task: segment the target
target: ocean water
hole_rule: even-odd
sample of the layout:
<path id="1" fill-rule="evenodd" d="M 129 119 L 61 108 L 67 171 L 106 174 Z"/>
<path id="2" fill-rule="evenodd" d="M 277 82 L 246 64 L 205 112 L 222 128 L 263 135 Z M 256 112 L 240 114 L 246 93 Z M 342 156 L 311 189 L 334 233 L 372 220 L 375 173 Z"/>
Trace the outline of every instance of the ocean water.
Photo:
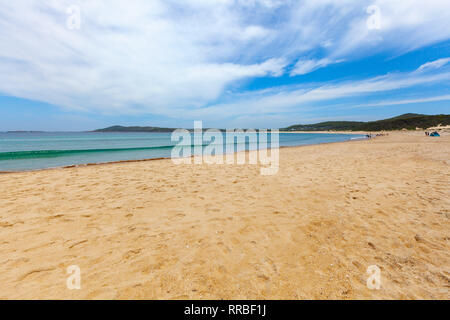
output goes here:
<path id="1" fill-rule="evenodd" d="M 171 157 L 172 149 L 179 141 L 171 141 L 171 133 L 123 133 L 71 132 L 52 133 L 30 132 L 9 132 L 0 134 L 0 171 L 14 171 L 31 170 L 82 164 L 158 158 Z M 279 133 L 279 146 L 291 146 L 315 144 L 344 141 L 357 138 L 363 138 L 363 135 L 343 134 L 295 133 Z M 248 144 L 238 145 L 234 142 L 236 150 L 250 149 Z M 222 149 L 227 150 L 221 143 L 217 149 Z M 271 138 L 269 133 L 267 140 L 269 147 Z M 205 141 L 204 145 L 209 145 Z"/>

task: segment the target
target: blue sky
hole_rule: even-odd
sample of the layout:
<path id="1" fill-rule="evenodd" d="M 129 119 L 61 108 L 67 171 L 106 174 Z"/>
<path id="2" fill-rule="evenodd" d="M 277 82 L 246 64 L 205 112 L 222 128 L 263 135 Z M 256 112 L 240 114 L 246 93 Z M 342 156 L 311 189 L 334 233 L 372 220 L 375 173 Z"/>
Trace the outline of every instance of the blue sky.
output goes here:
<path id="1" fill-rule="evenodd" d="M 144 125 L 174 127 L 193 127 L 193 120 L 203 120 L 204 127 L 282 127 L 293 124 L 337 120 L 375 120 L 410 112 L 430 114 L 450 113 L 450 1 L 446 0 L 222 0 L 133 0 L 127 1 L 67 0 L 55 1 L 22 0 L 18 1 L 3 1 L 0 5 L 0 131 L 15 130 L 37 130 L 64 131 L 89 130 L 112 125 Z"/>

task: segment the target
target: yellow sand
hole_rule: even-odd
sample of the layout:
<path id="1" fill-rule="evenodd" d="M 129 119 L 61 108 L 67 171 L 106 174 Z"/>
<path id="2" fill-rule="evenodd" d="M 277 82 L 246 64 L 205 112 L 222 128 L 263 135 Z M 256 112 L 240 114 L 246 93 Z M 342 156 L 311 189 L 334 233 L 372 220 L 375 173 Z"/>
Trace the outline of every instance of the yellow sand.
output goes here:
<path id="1" fill-rule="evenodd" d="M 450 299 L 450 169 L 450 134 L 437 138 L 425 137 L 422 132 L 396 133 L 370 140 L 280 149 L 280 172 L 274 176 L 261 176 L 258 165 L 175 165 L 169 160 L 125 163 L 0 175 L 0 299 L 28 298 L 147 299 L 331 299 L 379 298 L 420 299 Z M 66 267 L 77 264 L 81 269 L 81 290 L 67 290 L 66 285 Z M 381 267 L 381 290 L 368 290 L 366 269 L 371 264 Z"/>

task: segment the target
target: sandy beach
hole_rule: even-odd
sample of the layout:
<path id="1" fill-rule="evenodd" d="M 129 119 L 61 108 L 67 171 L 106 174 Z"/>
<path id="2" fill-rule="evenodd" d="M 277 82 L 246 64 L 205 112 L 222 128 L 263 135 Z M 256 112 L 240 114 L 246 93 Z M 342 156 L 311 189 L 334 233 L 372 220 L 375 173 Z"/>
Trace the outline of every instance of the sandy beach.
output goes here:
<path id="1" fill-rule="evenodd" d="M 262 176 L 257 165 L 176 165 L 169 160 L 134 162 L 6 174 L 0 174 L 0 299 L 329 299 L 450 299 L 450 133 L 437 138 L 426 137 L 422 132 L 397 132 L 369 140 L 280 149 L 280 170 L 275 176 Z M 77 264 L 81 270 L 81 290 L 70 290 L 66 288 L 67 268 Z M 373 291 L 366 286 L 367 269 L 371 264 L 381 268 L 381 288 Z"/>

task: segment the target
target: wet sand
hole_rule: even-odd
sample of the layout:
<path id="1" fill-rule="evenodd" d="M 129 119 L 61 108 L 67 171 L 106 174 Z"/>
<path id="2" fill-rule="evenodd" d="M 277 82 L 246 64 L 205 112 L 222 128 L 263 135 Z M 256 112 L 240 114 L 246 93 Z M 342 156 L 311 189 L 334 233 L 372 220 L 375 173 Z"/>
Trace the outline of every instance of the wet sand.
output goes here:
<path id="1" fill-rule="evenodd" d="M 5 299 L 73 299 L 374 299 L 450 299 L 450 133 L 439 138 L 425 137 L 422 132 L 400 132 L 369 140 L 280 149 L 280 170 L 275 176 L 261 176 L 258 165 L 175 165 L 169 160 L 144 161 L 6 174 L 0 174 L 0 298 Z M 371 290 L 366 287 L 367 267 L 376 264 L 381 270 L 381 290 Z M 68 290 L 66 268 L 77 264 L 81 270 L 81 290 Z"/>

